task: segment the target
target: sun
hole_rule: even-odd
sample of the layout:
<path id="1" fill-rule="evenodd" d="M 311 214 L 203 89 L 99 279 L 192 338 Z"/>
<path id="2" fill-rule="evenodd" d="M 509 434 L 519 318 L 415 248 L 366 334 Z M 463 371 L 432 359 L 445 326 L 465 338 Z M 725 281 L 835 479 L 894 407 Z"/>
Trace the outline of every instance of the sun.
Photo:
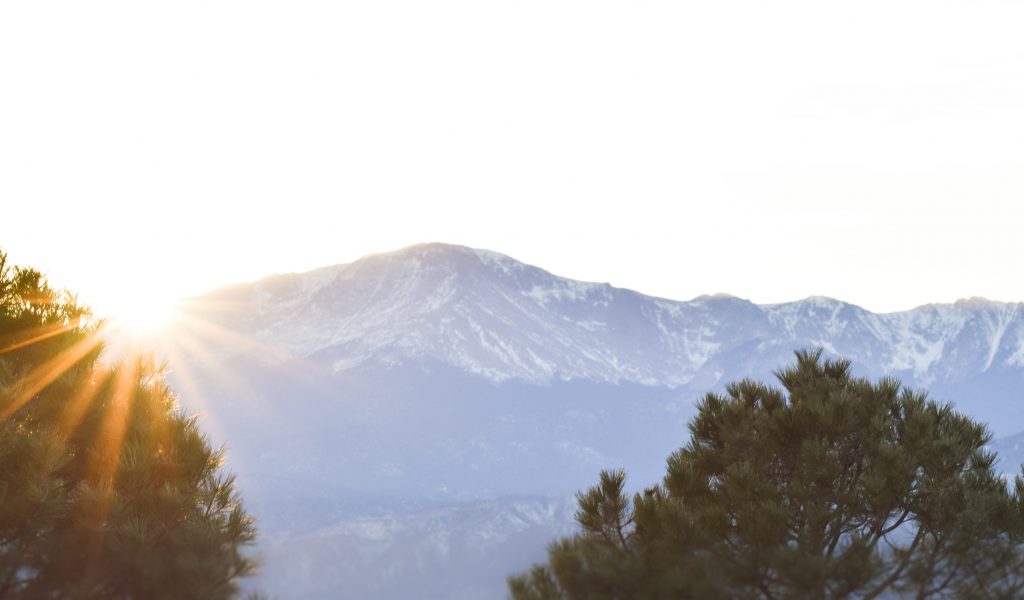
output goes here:
<path id="1" fill-rule="evenodd" d="M 176 318 L 179 306 L 178 299 L 165 296 L 141 294 L 119 298 L 109 306 L 107 319 L 108 325 L 118 333 L 129 337 L 140 338 L 159 335 L 167 330 Z"/>

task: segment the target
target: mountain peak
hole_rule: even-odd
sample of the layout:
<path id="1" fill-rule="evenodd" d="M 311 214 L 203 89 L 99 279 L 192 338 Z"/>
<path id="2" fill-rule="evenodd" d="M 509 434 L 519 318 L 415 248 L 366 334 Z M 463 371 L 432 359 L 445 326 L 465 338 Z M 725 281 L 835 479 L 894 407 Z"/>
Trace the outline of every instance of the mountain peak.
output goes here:
<path id="1" fill-rule="evenodd" d="M 959 299 L 955 301 L 953 305 L 959 308 L 970 309 L 980 309 L 1003 308 L 1018 305 L 1021 303 L 1006 302 L 998 301 L 978 296 Z"/>
<path id="2" fill-rule="evenodd" d="M 811 295 L 796 302 L 800 304 L 811 305 L 819 307 L 832 307 L 849 304 L 845 302 L 829 296 L 821 295 Z"/>
<path id="3" fill-rule="evenodd" d="M 441 242 L 425 242 L 411 245 L 395 250 L 379 253 L 369 255 L 362 258 L 371 258 L 375 256 L 407 257 L 408 256 L 444 256 L 471 255 L 475 254 L 477 250 L 468 246 Z"/>
<path id="4" fill-rule="evenodd" d="M 729 301 L 738 300 L 747 301 L 732 294 L 721 292 L 711 294 L 703 294 L 693 299 L 696 301 Z"/>
<path id="5" fill-rule="evenodd" d="M 438 242 L 430 242 L 412 245 L 393 251 L 367 255 L 348 265 L 354 267 L 376 265 L 389 262 L 402 263 L 417 269 L 467 272 L 484 266 L 503 272 L 522 268 L 527 266 L 506 255 L 494 251 L 474 248 L 462 245 Z"/>
<path id="6" fill-rule="evenodd" d="M 394 250 L 366 255 L 354 262 L 377 257 L 404 258 L 415 258 L 431 257 L 435 258 L 458 257 L 483 257 L 518 262 L 506 255 L 492 250 L 476 248 L 464 245 L 441 242 L 426 242 L 407 246 Z"/>

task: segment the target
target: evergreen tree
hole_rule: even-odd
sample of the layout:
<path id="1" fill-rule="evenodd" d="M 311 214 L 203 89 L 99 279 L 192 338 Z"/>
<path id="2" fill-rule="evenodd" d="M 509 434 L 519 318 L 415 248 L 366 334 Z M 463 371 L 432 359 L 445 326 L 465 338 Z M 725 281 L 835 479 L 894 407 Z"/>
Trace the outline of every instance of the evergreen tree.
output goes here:
<path id="1" fill-rule="evenodd" d="M 6 256 L 0 252 L 0 598 L 140 599 L 235 597 L 238 578 L 253 572 L 253 564 L 241 551 L 254 537 L 254 527 L 235 494 L 233 478 L 220 472 L 221 453 L 211 448 L 193 419 L 181 413 L 159 370 L 151 361 L 135 357 L 110 366 L 97 362 L 102 349 L 97 333 L 100 326 L 69 294 L 52 289 L 38 271 L 8 265 Z"/>
<path id="2" fill-rule="evenodd" d="M 726 598 L 854 598 L 909 597 L 1024 598 L 1024 566 L 1020 545 L 1024 536 L 1024 481 L 1017 476 L 1013 492 L 992 468 L 996 457 L 983 449 L 990 437 L 982 425 L 887 378 L 875 383 L 851 376 L 848 360 L 822 360 L 820 352 L 797 352 L 797 364 L 777 373 L 782 390 L 749 380 L 729 385 L 724 395 L 708 394 L 699 404 L 688 445 L 669 457 L 664 482 L 630 498 L 624 492 L 624 472 L 602 472 L 599 484 L 578 496 L 580 533 L 551 545 L 548 562 L 509 580 L 513 599 Z"/>

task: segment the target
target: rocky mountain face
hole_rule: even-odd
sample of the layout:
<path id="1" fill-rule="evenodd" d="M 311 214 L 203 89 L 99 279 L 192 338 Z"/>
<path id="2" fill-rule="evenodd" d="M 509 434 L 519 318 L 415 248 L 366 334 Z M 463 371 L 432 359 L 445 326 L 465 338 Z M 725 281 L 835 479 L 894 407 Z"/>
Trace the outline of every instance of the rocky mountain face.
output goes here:
<path id="1" fill-rule="evenodd" d="M 772 371 L 792 360 L 793 349 L 813 347 L 851 359 L 857 372 L 871 377 L 895 376 L 988 422 L 999 436 L 1024 431 L 1024 305 L 974 299 L 880 315 L 837 300 L 816 297 L 784 304 L 759 305 L 731 296 L 704 296 L 680 303 L 602 284 L 571 281 L 493 252 L 432 243 L 306 273 L 280 275 L 219 290 L 192 302 L 184 323 L 193 339 L 171 357 L 173 374 L 184 401 L 201 413 L 213 438 L 226 442 L 243 491 L 264 525 L 267 574 L 255 583 L 279 597 L 405 597 L 414 588 L 430 597 L 503 597 L 503 576 L 542 558 L 547 539 L 571 528 L 571 510 L 548 509 L 596 479 L 601 468 L 626 467 L 637 489 L 659 479 L 667 454 L 685 442 L 694 399 L 742 377 L 772 379 Z M 438 571 L 445 574 L 439 588 L 423 583 Z"/>

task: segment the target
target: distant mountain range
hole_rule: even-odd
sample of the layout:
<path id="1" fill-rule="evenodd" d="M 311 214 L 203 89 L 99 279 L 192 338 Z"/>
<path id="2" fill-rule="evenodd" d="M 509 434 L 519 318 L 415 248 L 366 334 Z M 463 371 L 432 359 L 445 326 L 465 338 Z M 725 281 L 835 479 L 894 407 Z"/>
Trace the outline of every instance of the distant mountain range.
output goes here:
<path id="1" fill-rule="evenodd" d="M 212 435 L 227 443 L 244 492 L 264 523 L 268 574 L 258 582 L 280 598 L 362 592 L 349 597 L 503 597 L 503 578 L 481 583 L 480 573 L 511 573 L 542 557 L 546 538 L 571 528 L 571 510 L 549 509 L 595 479 L 600 468 L 628 467 L 636 487 L 657 481 L 668 453 L 685 442 L 687 423 L 696 397 L 745 376 L 771 380 L 773 371 L 792 360 L 793 349 L 814 347 L 852 360 L 856 371 L 869 377 L 894 376 L 987 422 L 999 436 L 1024 431 L 1024 305 L 973 299 L 880 315 L 838 300 L 818 297 L 765 306 L 722 294 L 674 302 L 603 284 L 573 281 L 493 252 L 442 244 L 424 244 L 306 273 L 281 275 L 225 288 L 194 300 L 189 309 L 195 340 L 172 369 L 184 401 L 204 415 Z M 452 539 L 488 539 L 453 552 Z M 439 568 L 447 574 L 440 588 L 429 582 Z M 324 555 L 346 563 L 331 570 Z M 296 544 L 319 549 L 314 553 L 296 551 Z"/>
<path id="2" fill-rule="evenodd" d="M 931 304 L 901 312 L 878 314 L 838 300 L 818 296 L 782 304 L 759 305 L 728 295 L 705 296 L 682 302 L 645 296 L 634 291 L 562 278 L 494 252 L 444 244 L 424 244 L 306 273 L 279 275 L 219 290 L 203 298 L 203 305 L 221 309 L 202 315 L 248 337 L 337 372 L 362 367 L 392 367 L 420 362 L 438 363 L 497 382 L 516 380 L 540 385 L 572 380 L 707 390 L 723 382 L 751 376 L 765 376 L 790 359 L 792 348 L 822 347 L 831 355 L 846 356 L 866 376 L 896 375 L 908 384 L 944 392 L 978 387 L 987 390 L 996 382 L 1024 381 L 1024 305 L 974 298 L 950 304 Z M 984 419 L 987 398 L 958 397 L 965 408 L 979 408 Z M 1006 389 L 1004 398 L 1024 400 L 1024 389 Z M 1003 428 L 1002 419 L 991 419 L 996 427 Z"/>

